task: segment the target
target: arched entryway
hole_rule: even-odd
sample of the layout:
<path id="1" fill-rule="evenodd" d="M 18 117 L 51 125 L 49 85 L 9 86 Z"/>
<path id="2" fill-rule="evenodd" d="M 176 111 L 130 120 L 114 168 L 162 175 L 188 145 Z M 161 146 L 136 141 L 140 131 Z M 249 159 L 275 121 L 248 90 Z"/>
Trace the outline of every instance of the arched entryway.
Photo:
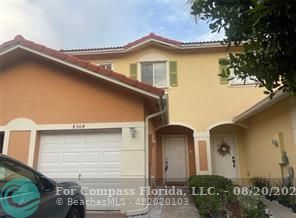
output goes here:
<path id="1" fill-rule="evenodd" d="M 211 151 L 212 169 L 212 174 L 223 176 L 229 178 L 233 180 L 237 180 L 240 176 L 240 154 L 243 148 L 243 127 L 233 124 L 222 124 L 213 127 L 209 130 L 210 132 Z"/>
<path id="2" fill-rule="evenodd" d="M 156 134 L 156 143 L 151 147 L 150 170 L 150 177 L 154 179 L 153 183 L 157 185 L 164 184 L 168 185 L 171 184 L 187 184 L 189 176 L 196 174 L 195 158 L 194 143 L 194 130 L 184 126 L 180 125 L 169 125 L 157 129 Z"/>

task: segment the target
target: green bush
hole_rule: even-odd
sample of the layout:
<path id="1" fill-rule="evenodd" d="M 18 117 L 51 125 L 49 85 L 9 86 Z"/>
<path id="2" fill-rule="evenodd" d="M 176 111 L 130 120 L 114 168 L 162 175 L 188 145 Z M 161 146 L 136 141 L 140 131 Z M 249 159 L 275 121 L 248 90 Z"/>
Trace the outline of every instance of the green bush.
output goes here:
<path id="1" fill-rule="evenodd" d="M 239 205 L 240 203 L 241 216 L 245 218 L 261 218 L 266 217 L 265 210 L 265 206 L 263 202 L 261 201 L 259 196 L 252 196 L 244 195 L 240 195 L 239 197 L 238 195 Z"/>
<path id="2" fill-rule="evenodd" d="M 192 192 L 192 196 L 199 210 L 201 217 L 219 217 L 224 215 L 227 213 L 226 208 L 228 208 L 228 205 L 235 201 L 235 197 L 233 194 L 233 185 L 231 180 L 221 176 L 211 175 L 200 175 L 198 176 L 194 176 L 190 177 L 189 182 Z M 211 191 L 211 194 L 208 194 L 208 191 Z M 213 196 L 212 193 L 216 193 Z"/>
<path id="3" fill-rule="evenodd" d="M 264 178 L 259 177 L 255 177 L 251 179 L 251 181 L 254 187 L 258 187 L 261 191 L 263 187 L 267 187 L 268 189 L 268 195 L 263 196 L 266 197 L 264 198 L 271 200 L 275 200 L 277 201 L 284 206 L 290 208 L 295 212 L 296 212 L 296 197 L 294 193 L 294 189 L 290 188 L 293 187 L 292 184 L 286 183 L 281 179 L 276 179 L 272 180 Z M 281 190 L 285 189 L 283 188 L 287 188 L 288 192 L 283 194 Z M 274 189 L 272 189 L 272 187 L 276 187 L 280 190 L 279 192 Z"/>
<path id="4" fill-rule="evenodd" d="M 254 177 L 251 179 L 251 183 L 252 183 L 254 187 L 258 187 L 261 191 L 264 187 L 270 188 L 271 186 L 269 179 L 260 177 Z"/>

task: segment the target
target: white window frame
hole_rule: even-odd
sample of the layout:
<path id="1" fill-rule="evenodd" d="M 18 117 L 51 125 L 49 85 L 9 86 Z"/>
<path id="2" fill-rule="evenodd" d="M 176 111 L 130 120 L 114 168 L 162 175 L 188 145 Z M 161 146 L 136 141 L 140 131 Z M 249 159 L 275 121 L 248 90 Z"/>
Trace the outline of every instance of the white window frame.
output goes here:
<path id="1" fill-rule="evenodd" d="M 113 62 L 100 62 L 102 63 L 97 63 L 98 66 L 107 65 L 111 65 L 111 70 L 115 71 L 114 70 L 114 66 Z"/>
<path id="2" fill-rule="evenodd" d="M 248 77 L 244 80 L 237 77 L 239 76 L 234 75 L 233 69 L 230 69 L 230 73 L 229 78 L 234 78 L 230 80 L 229 81 L 229 86 L 237 86 L 252 85 L 256 85 L 256 81 L 255 81 L 251 79 L 253 77 Z"/>
<path id="3" fill-rule="evenodd" d="M 169 73 L 169 61 L 141 61 L 143 62 L 138 62 L 138 76 L 139 80 L 143 82 L 142 79 L 142 64 L 152 64 L 153 70 L 153 83 L 152 85 L 157 87 L 160 88 L 169 88 L 169 83 L 170 85 L 169 80 L 170 82 Z M 166 66 L 166 76 L 167 82 L 166 80 L 166 85 L 162 86 L 156 86 L 155 84 L 154 77 L 155 79 L 154 72 L 154 64 L 156 63 L 164 63 Z"/>

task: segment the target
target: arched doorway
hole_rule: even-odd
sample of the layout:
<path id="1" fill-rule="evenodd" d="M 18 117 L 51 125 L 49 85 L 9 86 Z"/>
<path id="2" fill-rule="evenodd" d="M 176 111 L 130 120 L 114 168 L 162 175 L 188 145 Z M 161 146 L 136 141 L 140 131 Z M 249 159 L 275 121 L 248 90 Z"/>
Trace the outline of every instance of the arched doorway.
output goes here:
<path id="1" fill-rule="evenodd" d="M 152 146 L 150 154 L 151 154 L 150 175 L 152 179 L 153 177 L 156 184 L 178 184 L 182 185 L 187 183 L 189 176 L 196 174 L 195 158 L 194 143 L 194 138 L 193 136 L 194 130 L 182 125 L 168 125 L 157 129 L 156 134 L 156 142 L 154 146 Z"/>
<path id="2" fill-rule="evenodd" d="M 240 176 L 240 154 L 243 148 L 243 127 L 233 124 L 222 124 L 212 127 L 210 130 L 211 153 L 212 165 L 212 170 L 213 174 L 223 176 L 229 178 L 233 180 L 237 180 Z"/>

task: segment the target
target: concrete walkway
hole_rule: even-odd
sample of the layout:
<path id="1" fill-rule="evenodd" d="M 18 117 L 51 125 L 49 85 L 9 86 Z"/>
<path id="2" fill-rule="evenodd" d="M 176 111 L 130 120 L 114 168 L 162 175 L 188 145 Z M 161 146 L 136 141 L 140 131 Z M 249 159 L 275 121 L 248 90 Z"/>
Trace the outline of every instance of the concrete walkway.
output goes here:
<path id="1" fill-rule="evenodd" d="M 157 204 L 150 205 L 148 214 L 146 214 L 138 216 L 132 216 L 128 218 L 184 218 L 198 218 L 200 217 L 198 213 L 198 211 L 195 205 L 189 192 L 189 191 L 188 187 L 181 188 L 183 189 L 184 195 L 180 196 L 170 195 L 172 196 L 158 196 L 154 198 L 158 198 L 159 204 L 155 203 Z"/>
<path id="2" fill-rule="evenodd" d="M 268 199 L 263 198 L 262 200 L 263 202 L 267 207 L 272 218 L 296 218 L 296 214 L 292 212 L 292 211 L 276 202 L 267 200 Z"/>
<path id="3" fill-rule="evenodd" d="M 186 193 L 186 196 L 182 197 L 182 199 L 184 203 L 179 205 L 172 205 L 164 206 L 163 211 L 163 217 L 166 218 L 198 218 L 200 217 L 198 213 L 198 211 L 189 193 Z M 180 198 L 179 196 L 175 196 L 177 200 L 178 198 Z M 188 199 L 188 204 L 184 202 L 187 201 Z"/>

